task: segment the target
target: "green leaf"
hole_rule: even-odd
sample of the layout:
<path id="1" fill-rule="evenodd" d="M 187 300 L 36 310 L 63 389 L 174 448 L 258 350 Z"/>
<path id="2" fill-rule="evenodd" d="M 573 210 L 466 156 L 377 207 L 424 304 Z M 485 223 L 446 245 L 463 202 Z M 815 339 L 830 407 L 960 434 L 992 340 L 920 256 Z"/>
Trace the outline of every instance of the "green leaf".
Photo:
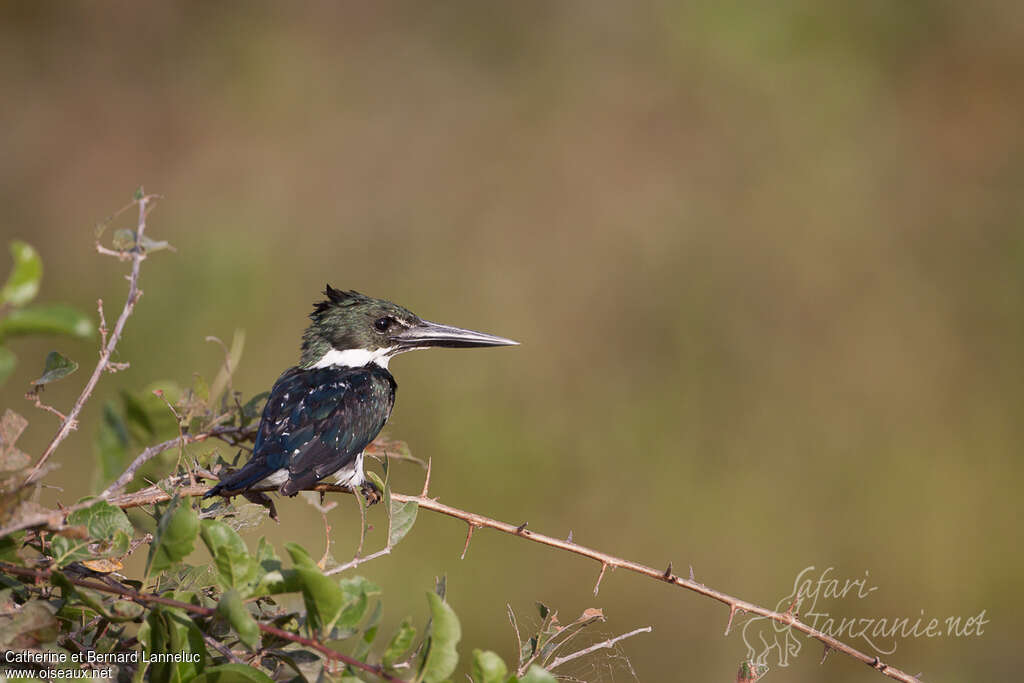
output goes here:
<path id="1" fill-rule="evenodd" d="M 432 616 L 429 647 L 420 672 L 421 680 L 427 683 L 440 683 L 452 675 L 458 665 L 458 655 L 456 647 L 461 637 L 461 628 L 458 618 L 452 609 L 436 593 L 426 593 Z"/>
<path id="2" fill-rule="evenodd" d="M 222 588 L 237 588 L 243 597 L 249 597 L 257 581 L 258 569 L 256 559 L 250 555 L 244 542 L 238 534 L 226 524 L 219 520 L 202 520 L 200 534 L 214 561 Z"/>
<path id="3" fill-rule="evenodd" d="M 311 567 L 316 568 L 317 566 L 308 553 L 301 545 L 291 542 L 286 542 L 284 546 L 292 560 L 293 564 L 297 567 Z"/>
<path id="4" fill-rule="evenodd" d="M 199 520 L 194 510 L 188 505 L 181 505 L 180 499 L 176 496 L 169 504 L 160 519 L 150 547 L 146 572 L 147 576 L 152 571 L 162 571 L 171 567 L 192 552 L 199 529 Z"/>
<path id="5" fill-rule="evenodd" d="M 10 244 L 10 250 L 14 264 L 6 283 L 0 293 L 0 299 L 3 303 L 17 307 L 22 306 L 32 300 L 38 292 L 43 270 L 41 258 L 32 246 L 19 240 L 13 240 Z"/>
<path id="6" fill-rule="evenodd" d="M 76 371 L 79 367 L 78 363 L 63 356 L 56 351 L 52 351 L 46 356 L 43 373 L 38 379 L 32 381 L 32 384 L 38 386 L 47 384 L 61 379 Z"/>
<path id="7" fill-rule="evenodd" d="M 416 630 L 412 623 L 411 617 L 406 617 L 400 624 L 397 631 L 388 644 L 383 656 L 382 661 L 383 666 L 387 668 L 391 667 L 402 658 L 411 646 L 416 634 Z"/>
<path id="8" fill-rule="evenodd" d="M 12 310 L 0 322 L 0 337 L 34 334 L 60 334 L 80 338 L 89 338 L 94 332 L 94 325 L 91 319 L 74 308 L 59 304 L 35 306 Z"/>
<path id="9" fill-rule="evenodd" d="M 151 662 L 146 679 L 152 683 L 178 683 L 191 680 L 204 670 L 208 656 L 201 631 L 188 614 L 178 609 L 160 606 L 151 611 L 146 621 L 147 628 L 145 634 L 141 628 L 138 637 L 149 656 L 155 653 L 177 653 L 199 656 L 187 658 L 199 661 L 167 662 Z"/>
<path id="10" fill-rule="evenodd" d="M 217 611 L 229 622 L 241 641 L 251 650 L 257 649 L 260 641 L 260 631 L 256 621 L 245 606 L 239 593 L 234 589 L 229 589 L 223 593 L 217 607 Z"/>
<path id="11" fill-rule="evenodd" d="M 387 462 L 385 459 L 385 471 L 386 477 L 383 482 L 375 472 L 370 471 L 366 473 L 370 480 L 380 488 L 383 492 L 385 507 L 388 512 L 389 521 L 388 528 L 388 546 L 392 547 L 400 541 L 408 534 L 415 522 L 418 511 L 418 503 L 411 501 L 402 503 L 392 499 L 390 487 L 390 474 Z"/>
<path id="12" fill-rule="evenodd" d="M 73 562 L 88 559 L 91 555 L 88 548 L 89 540 L 81 538 L 62 535 L 52 535 L 50 539 L 50 545 L 48 551 L 56 566 L 63 567 Z"/>
<path id="13" fill-rule="evenodd" d="M 266 541 L 265 537 L 261 537 L 257 547 L 256 560 L 259 568 L 260 576 L 257 586 L 253 591 L 253 595 L 268 595 L 301 591 L 301 580 L 296 570 L 282 569 L 281 562 L 272 546 Z"/>
<path id="14" fill-rule="evenodd" d="M 329 633 L 334 624 L 340 617 L 345 597 L 339 584 L 323 574 L 303 548 L 293 543 L 289 543 L 285 546 L 292 559 L 295 573 L 297 572 L 302 583 L 302 593 L 307 612 L 307 618 L 310 629 L 315 632 Z"/>
<path id="15" fill-rule="evenodd" d="M 403 539 L 413 527 L 418 513 L 418 504 L 414 501 L 410 501 L 402 503 L 393 500 L 389 500 L 389 506 L 390 514 L 388 536 L 388 545 L 393 546 Z"/>
<path id="16" fill-rule="evenodd" d="M 0 346 L 0 384 L 3 384 L 14 369 L 17 359 L 14 353 L 4 346 Z"/>
<path id="17" fill-rule="evenodd" d="M 124 410 L 125 420 L 130 423 L 135 425 L 150 438 L 156 436 L 156 430 L 145 405 L 135 396 L 128 391 L 122 390 L 120 396 Z"/>
<path id="18" fill-rule="evenodd" d="M 505 683 L 508 672 L 507 667 L 501 657 L 492 651 L 482 651 L 477 649 L 473 652 L 472 675 L 473 683 Z"/>
<path id="19" fill-rule="evenodd" d="M 165 249 L 172 249 L 168 241 L 164 240 L 155 240 L 144 234 L 139 242 L 139 245 L 148 252 L 158 251 Z"/>
<path id="20" fill-rule="evenodd" d="M 348 632 L 354 632 L 366 614 L 370 596 L 379 594 L 381 592 L 378 586 L 362 576 L 357 576 L 340 580 L 339 585 L 343 594 L 343 608 L 336 626 Z"/>
<path id="21" fill-rule="evenodd" d="M 765 665 L 758 665 L 750 661 L 744 661 L 741 665 L 736 678 L 736 683 L 754 683 L 764 676 L 770 668 Z"/>
<path id="22" fill-rule="evenodd" d="M 519 678 L 519 683 L 557 683 L 556 678 L 547 671 L 534 663 L 530 668 L 525 675 Z"/>
<path id="23" fill-rule="evenodd" d="M 112 238 L 112 246 L 119 251 L 127 251 L 133 249 L 136 243 L 136 231 L 126 228 L 122 228 L 114 231 Z"/>
<path id="24" fill-rule="evenodd" d="M 229 663 L 206 669 L 201 675 L 192 680 L 191 683 L 273 683 L 273 679 L 259 669 L 248 665 L 233 663 Z"/>
<path id="25" fill-rule="evenodd" d="M 8 562 L 14 564 L 22 564 L 22 560 L 17 556 L 17 552 L 23 543 L 25 532 L 18 532 L 0 538 L 0 561 Z"/>
<path id="26" fill-rule="evenodd" d="M 105 501 L 98 501 L 91 506 L 74 512 L 68 516 L 68 523 L 72 525 L 85 525 L 91 537 L 97 540 L 111 540 L 118 533 L 123 533 L 130 536 L 134 531 L 131 523 L 122 509 Z"/>
<path id="27" fill-rule="evenodd" d="M 0 617 L 0 650 L 22 650 L 36 647 L 41 643 L 54 642 L 58 631 L 58 623 L 55 617 L 56 607 L 41 600 L 32 600 L 27 602 L 18 610 Z"/>
<path id="28" fill-rule="evenodd" d="M 73 562 L 99 557 L 108 557 L 114 555 L 122 555 L 126 552 L 133 533 L 133 527 L 124 512 L 119 508 L 104 501 L 98 501 L 90 507 L 73 512 L 68 518 L 68 526 L 85 526 L 88 537 L 83 538 L 61 535 L 51 536 L 50 552 L 57 566 L 61 567 Z"/>

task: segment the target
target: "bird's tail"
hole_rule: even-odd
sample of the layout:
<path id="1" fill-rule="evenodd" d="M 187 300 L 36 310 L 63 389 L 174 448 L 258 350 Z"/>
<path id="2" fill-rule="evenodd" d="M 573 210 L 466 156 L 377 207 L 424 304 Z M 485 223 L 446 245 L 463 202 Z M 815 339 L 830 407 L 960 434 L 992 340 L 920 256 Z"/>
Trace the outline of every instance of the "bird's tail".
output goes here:
<path id="1" fill-rule="evenodd" d="M 247 488 L 256 484 L 271 474 L 273 470 L 265 465 L 250 463 L 241 469 L 226 476 L 216 485 L 203 495 L 203 499 L 217 495 L 241 493 Z"/>

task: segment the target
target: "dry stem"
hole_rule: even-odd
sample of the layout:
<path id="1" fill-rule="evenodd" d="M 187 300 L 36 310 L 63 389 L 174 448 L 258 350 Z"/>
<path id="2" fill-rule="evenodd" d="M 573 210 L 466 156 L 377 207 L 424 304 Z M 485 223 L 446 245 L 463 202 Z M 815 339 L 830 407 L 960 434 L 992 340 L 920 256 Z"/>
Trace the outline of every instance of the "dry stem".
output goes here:
<path id="1" fill-rule="evenodd" d="M 132 265 L 129 277 L 129 292 L 123 309 L 109 335 L 104 335 L 105 344 L 101 348 L 99 360 L 93 372 L 71 410 L 64 418 L 59 429 L 25 480 L 25 485 L 32 484 L 40 473 L 42 467 L 60 444 L 77 425 L 77 418 L 103 373 L 107 369 L 126 322 L 142 293 L 138 286 L 141 262 L 146 258 L 146 252 L 140 245 L 146 225 L 147 207 L 150 201 L 156 199 L 156 195 L 144 195 L 135 202 L 139 207 L 137 228 L 135 238 L 136 246 L 131 252 Z M 101 322 L 105 329 L 105 321 Z"/>
<path id="2" fill-rule="evenodd" d="M 652 631 L 652 627 L 646 626 L 592 645 L 583 649 L 565 656 L 555 658 L 546 668 L 553 669 L 568 662 L 601 649 L 610 648 L 616 643 L 620 641 L 641 633 L 648 633 Z"/>

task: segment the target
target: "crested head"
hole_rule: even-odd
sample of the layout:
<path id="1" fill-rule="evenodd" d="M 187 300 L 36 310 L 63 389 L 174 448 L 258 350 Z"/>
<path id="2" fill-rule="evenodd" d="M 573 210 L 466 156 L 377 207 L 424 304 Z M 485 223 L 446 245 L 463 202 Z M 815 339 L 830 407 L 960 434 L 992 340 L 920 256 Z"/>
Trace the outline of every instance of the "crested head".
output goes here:
<path id="1" fill-rule="evenodd" d="M 303 335 L 302 354 L 302 367 L 310 367 L 320 364 L 363 365 L 378 359 L 386 359 L 391 348 L 395 346 L 387 333 L 395 326 L 411 327 L 421 320 L 410 311 L 389 301 L 373 298 L 354 291 L 346 291 L 335 289 L 328 284 L 323 292 L 327 298 L 317 303 L 310 315 L 311 323 Z M 340 359 L 350 358 L 352 362 L 335 363 L 330 360 L 345 352 L 356 352 Z"/>
<path id="2" fill-rule="evenodd" d="M 324 292 L 326 299 L 317 303 L 310 315 L 311 323 L 303 335 L 301 366 L 305 368 L 335 366 L 361 366 L 374 363 L 386 368 L 390 357 L 398 353 L 421 348 L 440 347 L 460 348 L 508 345 L 514 345 L 518 342 L 491 335 L 425 321 L 410 311 L 387 300 L 373 298 L 354 291 L 337 290 L 328 284 Z"/>

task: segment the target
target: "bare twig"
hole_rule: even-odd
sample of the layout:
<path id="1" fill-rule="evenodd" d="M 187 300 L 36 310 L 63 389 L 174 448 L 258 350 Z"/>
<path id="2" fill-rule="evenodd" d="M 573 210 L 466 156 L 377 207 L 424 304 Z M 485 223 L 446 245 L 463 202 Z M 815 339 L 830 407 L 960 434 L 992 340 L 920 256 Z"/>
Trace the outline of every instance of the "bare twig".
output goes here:
<path id="1" fill-rule="evenodd" d="M 460 560 L 465 558 L 473 533 L 476 527 L 472 524 L 467 524 L 467 533 L 465 541 L 464 547 L 460 556 Z"/>
<path id="2" fill-rule="evenodd" d="M 596 651 L 602 649 L 610 648 L 620 641 L 641 633 L 648 633 L 652 631 L 652 626 L 643 627 L 592 645 L 576 652 L 560 657 L 555 658 L 547 667 L 550 670 L 568 662 Z"/>
<path id="3" fill-rule="evenodd" d="M 398 502 L 415 502 L 421 508 L 452 517 L 478 528 L 488 528 L 595 560 L 601 563 L 603 568 L 619 568 L 686 589 L 722 603 L 730 608 L 730 617 L 739 611 L 764 617 L 799 631 L 829 647 L 868 665 L 890 678 L 908 683 L 920 683 L 919 679 L 901 670 L 883 663 L 878 657 L 866 654 L 801 620 L 797 615 L 778 612 L 716 590 L 693 580 L 675 575 L 666 576 L 665 571 L 564 540 L 544 535 L 522 527 L 449 506 L 429 497 L 392 493 L 391 499 Z M 158 487 L 150 487 L 134 493 L 110 499 L 111 503 L 123 508 L 137 507 L 169 500 L 170 496 Z M 177 489 L 174 493 L 181 496 L 200 496 L 210 489 L 206 486 L 190 486 Z M 350 488 L 320 483 L 309 490 L 329 492 L 352 493 Z M 274 491 L 275 487 L 259 487 L 253 491 Z"/>
<path id="4" fill-rule="evenodd" d="M 330 576 L 356 567 L 362 564 L 386 555 L 390 554 L 393 546 L 386 546 L 380 550 L 372 553 L 364 557 L 356 557 L 344 564 L 335 567 L 329 570 L 324 572 L 324 574 Z"/>
<path id="5" fill-rule="evenodd" d="M 209 647 L 211 647 L 219 652 L 233 663 L 244 664 L 246 663 L 236 655 L 227 647 L 208 634 L 203 633 L 203 638 Z"/>
<path id="6" fill-rule="evenodd" d="M 42 467 L 61 443 L 77 425 L 77 418 L 87 400 L 91 395 L 101 375 L 107 369 L 126 322 L 142 293 L 138 286 L 141 262 L 146 259 L 146 253 L 140 244 L 146 227 L 147 205 L 158 197 L 154 195 L 144 195 L 135 201 L 139 208 L 137 228 L 135 236 L 136 247 L 129 252 L 132 263 L 129 279 L 129 292 L 123 309 L 109 335 L 103 335 L 106 342 L 101 348 L 99 360 L 93 372 L 71 410 L 62 421 L 59 429 L 25 480 L 24 485 L 32 484 L 39 475 Z"/>
<path id="7" fill-rule="evenodd" d="M 145 605 L 158 604 L 176 608 L 206 617 L 213 617 L 218 612 L 214 609 L 167 598 L 154 594 L 141 592 L 116 584 L 112 585 L 68 576 L 67 580 L 74 585 L 114 595 Z M 257 621 L 258 628 L 265 633 L 315 649 L 329 659 L 341 662 L 379 677 L 386 681 L 400 682 L 402 680 L 389 675 L 380 667 L 371 665 L 332 649 L 317 641 Z M 47 569 L 31 569 L 0 563 L 0 571 L 10 574 L 38 580 L 50 579 L 51 571 Z"/>
<path id="8" fill-rule="evenodd" d="M 40 387 L 36 387 L 25 394 L 26 400 L 33 401 L 35 406 L 52 414 L 62 421 L 66 421 L 67 417 L 57 409 L 43 402 L 40 397 Z"/>
<path id="9" fill-rule="evenodd" d="M 131 482 L 139 468 L 155 456 L 169 449 L 203 441 L 212 437 L 221 438 L 228 435 L 240 438 L 251 438 L 256 434 L 257 425 L 253 424 L 245 427 L 216 427 L 206 432 L 193 435 L 185 434 L 173 439 L 149 447 L 142 451 L 121 475 L 100 494 L 99 498 L 105 500 L 116 494 Z M 4 535 L 0 531 L 0 536 Z"/>

